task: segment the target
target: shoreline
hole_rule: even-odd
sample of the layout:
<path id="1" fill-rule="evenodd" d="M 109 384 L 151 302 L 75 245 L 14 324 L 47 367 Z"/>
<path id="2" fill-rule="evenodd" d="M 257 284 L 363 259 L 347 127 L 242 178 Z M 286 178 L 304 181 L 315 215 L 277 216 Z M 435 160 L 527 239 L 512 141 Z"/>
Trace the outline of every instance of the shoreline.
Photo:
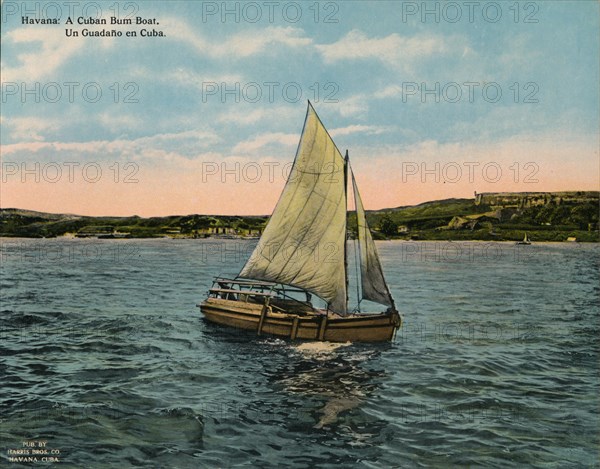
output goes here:
<path id="1" fill-rule="evenodd" d="M 365 212 L 374 240 L 392 239 L 422 241 L 457 241 L 520 242 L 527 236 L 533 243 L 546 242 L 600 242 L 598 204 L 600 200 L 600 193 L 593 191 L 575 191 L 571 192 L 529 193 L 482 193 L 471 199 L 446 199 L 427 202 L 417 205 L 370 211 Z M 39 212 L 14 208 L 0 209 L 0 237 L 46 238 L 59 237 L 74 237 L 98 239 L 155 239 L 159 238 L 178 239 L 259 239 L 266 227 L 270 216 L 182 215 L 143 218 L 138 216 L 124 217 L 95 217 Z M 356 212 L 349 211 L 347 217 L 347 238 L 356 237 Z"/>
<path id="2" fill-rule="evenodd" d="M 79 237 L 71 233 L 63 235 L 45 237 L 33 236 L 7 236 L 0 233 L 0 240 L 36 239 L 39 240 L 74 240 L 83 242 L 92 240 L 97 241 L 158 240 L 179 240 L 202 241 L 206 240 L 215 241 L 257 241 L 260 239 L 256 237 L 235 236 L 231 235 L 226 237 L 216 236 L 195 237 L 191 236 L 174 236 L 170 235 L 158 236 L 134 237 L 136 236 L 123 237 L 105 238 L 89 236 L 85 237 Z M 420 239 L 391 238 L 387 239 L 375 239 L 379 242 L 431 243 L 441 242 L 452 243 L 474 242 L 481 243 L 500 243 L 505 244 L 527 246 L 519 243 L 517 240 L 503 239 L 451 239 L 447 238 L 429 239 Z M 595 244 L 600 242 L 597 240 L 566 240 L 531 240 L 531 245 L 548 244 Z M 346 241 L 355 241 L 353 238 Z"/>

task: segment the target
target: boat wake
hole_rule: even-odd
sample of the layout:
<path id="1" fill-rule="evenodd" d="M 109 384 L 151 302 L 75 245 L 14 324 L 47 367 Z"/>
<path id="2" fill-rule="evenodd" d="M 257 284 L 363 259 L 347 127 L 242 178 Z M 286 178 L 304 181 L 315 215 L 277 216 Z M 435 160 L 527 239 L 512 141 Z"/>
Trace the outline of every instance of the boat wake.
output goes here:
<path id="1" fill-rule="evenodd" d="M 316 429 L 321 429 L 326 426 L 334 424 L 338 421 L 338 415 L 343 412 L 353 409 L 359 406 L 363 402 L 360 398 L 353 396 L 348 397 L 335 397 L 326 402 L 323 408 L 319 411 L 322 415 L 318 423 L 313 427 Z"/>
<path id="2" fill-rule="evenodd" d="M 294 346 L 293 348 L 304 355 L 308 358 L 328 358 L 327 356 L 338 349 L 344 347 L 351 345 L 351 342 L 342 343 L 324 342 L 307 342 Z"/>

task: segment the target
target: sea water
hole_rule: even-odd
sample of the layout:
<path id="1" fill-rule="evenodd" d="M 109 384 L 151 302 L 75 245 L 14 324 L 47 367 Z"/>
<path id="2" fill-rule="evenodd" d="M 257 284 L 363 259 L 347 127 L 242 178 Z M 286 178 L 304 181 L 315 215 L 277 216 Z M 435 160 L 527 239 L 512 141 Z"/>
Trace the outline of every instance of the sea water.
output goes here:
<path id="1" fill-rule="evenodd" d="M 236 275 L 257 242 L 248 240 L 177 240 L 5 239 L 1 239 L 0 458 L 2 467 L 163 467 L 167 468 L 230 467 L 385 467 L 595 467 L 599 460 L 599 275 L 600 245 L 570 243 L 517 246 L 509 243 L 377 241 L 383 268 L 404 323 L 391 344 L 341 344 L 294 342 L 215 326 L 204 321 L 196 305 L 204 299 L 214 275 Z M 349 243 L 350 305 L 357 308 L 353 244 Z M 363 311 L 374 305 L 362 302 Z"/>

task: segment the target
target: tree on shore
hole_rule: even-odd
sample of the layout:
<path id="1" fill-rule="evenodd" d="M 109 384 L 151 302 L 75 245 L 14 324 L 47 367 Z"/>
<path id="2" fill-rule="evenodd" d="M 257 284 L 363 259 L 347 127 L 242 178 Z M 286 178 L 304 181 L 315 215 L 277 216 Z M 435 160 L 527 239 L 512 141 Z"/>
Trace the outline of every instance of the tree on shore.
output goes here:
<path id="1" fill-rule="evenodd" d="M 381 219 L 379 228 L 381 233 L 389 237 L 397 234 L 398 230 L 398 224 L 392 220 L 389 216 L 385 216 Z"/>

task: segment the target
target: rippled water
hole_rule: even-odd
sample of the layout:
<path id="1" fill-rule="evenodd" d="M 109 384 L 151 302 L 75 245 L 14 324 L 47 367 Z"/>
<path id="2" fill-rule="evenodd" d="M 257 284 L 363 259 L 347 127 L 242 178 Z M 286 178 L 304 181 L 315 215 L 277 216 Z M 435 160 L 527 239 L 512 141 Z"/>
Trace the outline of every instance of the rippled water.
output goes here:
<path id="1" fill-rule="evenodd" d="M 392 343 L 375 345 L 301 343 L 244 334 L 205 323 L 195 305 L 202 300 L 214 274 L 235 274 L 256 242 L 228 240 L 29 240 L 3 239 L 1 279 L 1 387 L 0 464 L 10 467 L 32 467 L 9 462 L 9 451 L 22 448 L 24 443 L 43 440 L 60 462 L 51 467 L 386 467 L 599 467 L 599 245 L 547 244 L 518 247 L 510 244 L 378 242 L 389 284 L 406 323 Z"/>

